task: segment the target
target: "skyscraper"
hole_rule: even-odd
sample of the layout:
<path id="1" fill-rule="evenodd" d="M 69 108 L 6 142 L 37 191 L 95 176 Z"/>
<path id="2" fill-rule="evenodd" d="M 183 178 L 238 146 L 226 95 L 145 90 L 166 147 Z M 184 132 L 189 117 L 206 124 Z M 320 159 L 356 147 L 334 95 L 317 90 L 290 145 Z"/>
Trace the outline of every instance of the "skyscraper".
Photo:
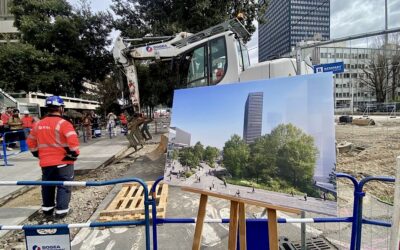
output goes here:
<path id="1" fill-rule="evenodd" d="M 243 138 L 246 143 L 251 143 L 261 136 L 262 128 L 262 123 L 263 101 L 263 92 L 252 92 L 254 93 L 249 93 L 248 97 L 246 101 L 245 108 L 244 119 Z"/>
<path id="2" fill-rule="evenodd" d="M 322 40 L 330 40 L 330 0 L 270 0 L 268 8 L 265 15 L 266 23 L 259 26 L 259 61 L 262 62 L 274 57 L 280 57 L 289 53 L 292 47 L 295 47 L 297 43 L 303 40 L 312 39 L 315 35 L 319 34 Z"/>

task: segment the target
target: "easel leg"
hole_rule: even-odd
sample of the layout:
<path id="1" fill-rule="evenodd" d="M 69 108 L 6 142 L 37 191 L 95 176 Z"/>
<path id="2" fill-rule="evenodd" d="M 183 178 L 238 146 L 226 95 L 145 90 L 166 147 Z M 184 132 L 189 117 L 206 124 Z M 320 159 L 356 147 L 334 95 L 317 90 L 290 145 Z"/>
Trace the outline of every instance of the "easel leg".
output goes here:
<path id="1" fill-rule="evenodd" d="M 239 202 L 239 225 L 240 243 L 240 250 L 245 250 L 247 249 L 246 238 L 246 221 L 245 208 L 245 204 L 241 202 L 240 204 Z"/>
<path id="2" fill-rule="evenodd" d="M 276 210 L 272 209 L 267 209 L 268 213 L 268 225 L 269 243 L 269 249 L 272 250 L 278 250 L 278 241 L 277 222 L 277 217 Z"/>
<path id="3" fill-rule="evenodd" d="M 208 197 L 207 195 L 201 194 L 199 207 L 196 224 L 194 238 L 193 243 L 192 250 L 199 250 L 201 245 L 201 240 L 203 227 L 205 215 L 206 213 L 206 208 Z"/>
<path id="4" fill-rule="evenodd" d="M 236 250 L 237 248 L 237 244 L 238 224 L 238 207 L 239 203 L 236 201 L 231 201 L 230 212 L 229 234 L 228 249 L 231 250 Z"/>

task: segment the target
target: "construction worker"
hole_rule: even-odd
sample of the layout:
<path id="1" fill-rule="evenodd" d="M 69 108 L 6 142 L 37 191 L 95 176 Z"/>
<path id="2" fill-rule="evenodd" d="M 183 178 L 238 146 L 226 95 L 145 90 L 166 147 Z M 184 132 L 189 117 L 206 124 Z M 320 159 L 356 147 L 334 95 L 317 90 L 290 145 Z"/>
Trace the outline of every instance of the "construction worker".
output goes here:
<path id="1" fill-rule="evenodd" d="M 33 127 L 34 122 L 34 118 L 31 116 L 30 115 L 28 110 L 25 110 L 24 113 L 24 117 L 21 119 L 23 128 L 26 129 L 32 129 Z"/>
<path id="2" fill-rule="evenodd" d="M 34 156 L 39 158 L 39 163 L 42 170 L 42 181 L 72 181 L 74 176 L 74 164 L 79 154 L 79 144 L 78 137 L 75 131 L 72 123 L 65 119 L 62 115 L 64 111 L 64 101 L 58 96 L 51 96 L 46 99 L 46 104 L 49 114 L 43 119 L 36 123 L 27 140 L 28 145 L 31 152 Z M 69 204 L 71 196 L 71 188 L 66 186 L 57 186 L 57 194 L 55 198 L 56 186 L 42 186 L 42 197 L 43 201 L 42 210 L 45 216 L 52 216 L 55 210 L 55 219 L 62 219 L 69 213 Z"/>

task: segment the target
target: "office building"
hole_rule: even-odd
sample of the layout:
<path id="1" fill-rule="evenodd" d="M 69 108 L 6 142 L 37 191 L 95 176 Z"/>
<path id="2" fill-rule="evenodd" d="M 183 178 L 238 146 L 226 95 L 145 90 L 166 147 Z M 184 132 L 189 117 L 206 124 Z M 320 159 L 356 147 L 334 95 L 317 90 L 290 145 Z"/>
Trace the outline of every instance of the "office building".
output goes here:
<path id="1" fill-rule="evenodd" d="M 330 40 L 330 0 L 270 0 L 268 8 L 265 15 L 265 19 L 266 23 L 259 25 L 259 41 L 258 50 L 260 62 L 277 57 L 287 56 L 299 41 L 314 39 L 317 37 L 321 40 Z"/>
<path id="2" fill-rule="evenodd" d="M 243 140 L 247 143 L 253 143 L 257 138 L 261 137 L 262 129 L 262 123 L 263 101 L 263 92 L 254 92 L 249 94 L 245 106 L 244 121 L 243 136 Z"/>
<path id="3" fill-rule="evenodd" d="M 384 48 L 356 48 L 348 47 L 346 43 L 342 42 L 337 44 L 318 47 L 306 51 L 303 53 L 312 55 L 312 61 L 314 65 L 338 62 L 344 62 L 344 73 L 334 74 L 334 87 L 335 109 L 337 111 L 364 111 L 369 104 L 372 107 L 377 104 L 375 90 L 363 83 L 367 77 L 366 72 L 370 72 L 369 65 L 376 55 L 386 53 L 389 55 L 393 55 L 400 54 L 400 47 L 396 46 L 389 46 L 384 51 Z M 394 97 L 391 96 L 391 91 L 387 90 L 386 102 L 396 99 L 400 94 L 400 90 L 398 87 L 394 92 Z M 391 83 L 391 79 L 389 79 L 390 85 Z"/>
<path id="4" fill-rule="evenodd" d="M 0 43 L 3 42 L 9 41 L 13 42 L 17 42 L 19 39 L 20 34 L 19 34 L 18 30 L 14 26 L 14 18 L 12 14 L 10 12 L 10 4 L 11 0 L 0 0 Z"/>

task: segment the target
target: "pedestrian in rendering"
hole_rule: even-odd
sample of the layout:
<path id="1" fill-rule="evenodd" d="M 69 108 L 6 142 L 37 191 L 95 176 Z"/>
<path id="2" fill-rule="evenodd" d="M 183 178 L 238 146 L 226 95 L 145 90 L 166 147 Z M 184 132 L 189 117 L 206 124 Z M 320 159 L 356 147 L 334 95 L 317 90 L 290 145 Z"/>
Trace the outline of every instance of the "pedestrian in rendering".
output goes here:
<path id="1" fill-rule="evenodd" d="M 223 179 L 223 181 L 225 188 L 227 188 L 227 184 L 225 179 Z"/>
<path id="2" fill-rule="evenodd" d="M 255 193 L 255 189 L 253 185 L 252 189 L 252 193 Z"/>
<path id="3" fill-rule="evenodd" d="M 240 193 L 239 188 L 236 193 L 237 196 L 240 197 Z"/>
<path id="4" fill-rule="evenodd" d="M 58 96 L 51 96 L 47 98 L 45 103 L 49 113 L 46 117 L 38 122 L 32 130 L 26 141 L 33 156 L 39 158 L 39 164 L 42 170 L 42 181 L 73 181 L 74 175 L 74 163 L 79 155 L 79 140 L 72 123 L 64 119 L 62 115 L 64 111 L 64 101 Z M 56 219 L 64 218 L 70 210 L 69 205 L 71 194 L 71 187 L 63 186 L 42 186 L 42 197 L 43 201 L 42 208 L 43 213 L 47 216 L 52 216 L 54 211 Z"/>
<path id="5" fill-rule="evenodd" d="M 294 197 L 294 192 L 295 191 L 291 190 L 291 196 Z"/>
<path id="6" fill-rule="evenodd" d="M 307 193 L 305 193 L 304 196 L 304 200 L 307 201 Z"/>
<path id="7" fill-rule="evenodd" d="M 209 185 L 209 190 L 212 191 L 212 187 L 210 186 Z"/>
<path id="8" fill-rule="evenodd" d="M 200 183 L 201 179 L 200 180 L 200 175 L 198 178 L 198 182 Z"/>
<path id="9" fill-rule="evenodd" d="M 323 200 L 326 201 L 326 194 L 327 193 L 323 192 Z"/>

